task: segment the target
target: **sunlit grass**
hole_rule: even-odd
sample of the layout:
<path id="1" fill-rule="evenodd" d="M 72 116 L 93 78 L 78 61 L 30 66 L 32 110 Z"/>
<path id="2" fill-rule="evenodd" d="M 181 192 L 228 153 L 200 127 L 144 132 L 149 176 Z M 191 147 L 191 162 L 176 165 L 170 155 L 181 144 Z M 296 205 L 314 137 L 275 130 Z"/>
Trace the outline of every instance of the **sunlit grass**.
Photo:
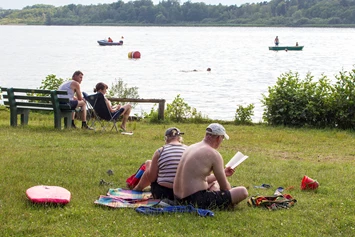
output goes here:
<path id="1" fill-rule="evenodd" d="M 133 136 L 126 136 L 112 132 L 73 130 L 54 130 L 53 116 L 31 114 L 29 126 L 13 128 L 9 126 L 9 112 L 0 110 L 1 151 L 0 166 L 0 236 L 353 236 L 355 232 L 354 204 L 353 199 L 355 188 L 353 184 L 354 177 L 355 133 L 350 131 L 301 129 L 270 127 L 262 125 L 246 126 L 224 125 L 231 139 L 223 142 L 219 150 L 226 163 L 239 150 L 250 157 L 236 169 L 236 174 L 228 179 L 232 185 L 242 185 L 248 187 L 250 195 L 272 195 L 277 187 L 282 186 L 297 200 L 296 206 L 288 210 L 270 211 L 248 207 L 246 201 L 242 202 L 232 211 L 215 211 L 215 218 L 203 218 L 187 213 L 147 216 L 136 213 L 133 209 L 111 209 L 94 205 L 94 201 L 101 195 L 106 194 L 109 187 L 125 187 L 125 179 L 137 170 L 140 164 L 151 157 L 154 151 L 163 144 L 164 129 L 175 125 L 185 132 L 184 141 L 188 145 L 202 140 L 207 124 L 170 124 L 158 125 L 141 122 L 130 122 L 127 127 L 135 132 Z M 66 187 L 72 194 L 72 200 L 67 206 L 60 207 L 31 204 L 26 198 L 25 192 L 27 188 L 40 184 Z M 315 191 L 300 191 L 300 184 L 304 174 L 319 181 L 320 187 Z M 263 183 L 271 184 L 273 188 L 266 190 L 257 189 L 253 187 Z M 99 186 L 100 179 L 112 182 L 112 186 Z M 108 176 L 106 172 L 109 168 L 114 171 L 114 176 Z"/>

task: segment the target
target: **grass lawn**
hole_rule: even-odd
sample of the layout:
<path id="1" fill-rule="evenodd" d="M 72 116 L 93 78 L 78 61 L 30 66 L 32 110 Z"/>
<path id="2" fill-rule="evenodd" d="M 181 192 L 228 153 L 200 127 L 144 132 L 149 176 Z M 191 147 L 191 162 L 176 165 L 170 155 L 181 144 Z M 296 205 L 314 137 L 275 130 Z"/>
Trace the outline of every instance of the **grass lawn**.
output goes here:
<path id="1" fill-rule="evenodd" d="M 355 133 L 350 131 L 281 128 L 262 125 L 246 126 L 224 125 L 231 139 L 223 142 L 219 150 L 226 163 L 238 150 L 250 157 L 236 169 L 235 174 L 229 178 L 231 185 L 242 185 L 248 187 L 249 195 L 272 195 L 278 186 L 291 189 L 283 192 L 291 194 L 298 201 L 292 209 L 272 211 L 249 207 L 246 201 L 242 202 L 231 211 L 214 211 L 215 217 L 200 217 L 194 214 L 185 213 L 148 216 L 136 213 L 133 209 L 112 209 L 93 204 L 100 195 L 104 195 L 109 188 L 125 187 L 125 181 L 145 160 L 150 159 L 155 150 L 163 144 L 163 134 L 168 127 L 176 126 L 185 132 L 184 142 L 188 145 L 202 140 L 207 124 L 150 124 L 143 122 L 129 122 L 129 129 L 134 131 L 134 136 L 125 136 L 114 132 L 86 131 L 79 129 L 58 131 L 53 128 L 53 116 L 40 115 L 31 113 L 28 127 L 9 127 L 9 112 L 0 109 L 0 137 L 1 141 L 0 174 L 0 236 L 241 236 L 355 236 L 354 198 L 355 190 L 354 179 Z M 71 202 L 63 207 L 32 204 L 26 199 L 25 190 L 36 185 L 48 185 L 66 187 L 72 194 Z M 300 184 L 304 174 L 319 181 L 320 185 L 317 191 L 300 191 Z M 262 190 L 253 187 L 264 183 L 272 185 L 271 189 Z M 113 184 L 108 186 L 98 185 L 101 178 Z M 114 175 L 108 177 L 106 170 L 113 169 Z"/>

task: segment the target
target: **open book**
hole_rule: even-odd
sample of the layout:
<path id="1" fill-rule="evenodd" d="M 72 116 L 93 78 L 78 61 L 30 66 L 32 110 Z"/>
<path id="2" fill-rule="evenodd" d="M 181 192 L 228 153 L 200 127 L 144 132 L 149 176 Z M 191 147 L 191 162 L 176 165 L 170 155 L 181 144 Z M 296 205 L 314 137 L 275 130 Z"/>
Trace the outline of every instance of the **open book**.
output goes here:
<path id="1" fill-rule="evenodd" d="M 233 169 L 240 164 L 249 157 L 247 156 L 246 156 L 240 152 L 238 151 L 225 166 L 226 167 L 231 167 Z"/>

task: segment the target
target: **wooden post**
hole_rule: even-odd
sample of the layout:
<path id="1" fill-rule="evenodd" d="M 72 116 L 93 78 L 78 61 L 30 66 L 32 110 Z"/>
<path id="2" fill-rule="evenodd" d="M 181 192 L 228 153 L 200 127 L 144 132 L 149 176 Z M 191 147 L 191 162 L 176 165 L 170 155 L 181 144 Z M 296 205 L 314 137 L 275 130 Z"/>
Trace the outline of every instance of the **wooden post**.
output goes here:
<path id="1" fill-rule="evenodd" d="M 165 101 L 165 99 L 145 99 L 127 98 L 115 98 L 111 97 L 113 98 L 107 98 L 108 100 L 118 102 L 125 102 L 142 103 L 157 103 L 159 104 L 158 111 L 158 119 L 160 120 L 164 120 Z"/>
<path id="2" fill-rule="evenodd" d="M 158 119 L 160 120 L 164 120 L 164 112 L 165 104 L 165 100 L 163 100 L 159 102 L 158 115 Z"/>

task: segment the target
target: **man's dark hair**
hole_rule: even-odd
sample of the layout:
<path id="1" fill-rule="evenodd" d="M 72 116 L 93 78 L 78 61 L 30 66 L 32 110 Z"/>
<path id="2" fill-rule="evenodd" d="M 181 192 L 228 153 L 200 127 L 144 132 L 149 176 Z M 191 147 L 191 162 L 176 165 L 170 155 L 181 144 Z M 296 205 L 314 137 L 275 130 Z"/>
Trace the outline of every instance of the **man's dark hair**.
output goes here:
<path id="1" fill-rule="evenodd" d="M 83 75 L 83 73 L 82 72 L 78 70 L 77 72 L 76 70 L 73 74 L 72 78 L 74 78 L 76 76 Z"/>

